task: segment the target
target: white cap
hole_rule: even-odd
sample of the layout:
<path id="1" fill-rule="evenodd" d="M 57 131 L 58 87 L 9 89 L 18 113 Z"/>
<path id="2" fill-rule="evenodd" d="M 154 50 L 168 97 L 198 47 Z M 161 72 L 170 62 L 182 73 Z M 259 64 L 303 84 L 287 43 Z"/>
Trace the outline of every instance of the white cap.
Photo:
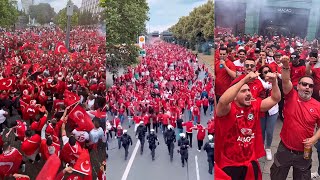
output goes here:
<path id="1" fill-rule="evenodd" d="M 52 79 L 48 79 L 48 83 L 51 83 L 53 80 Z"/>
<path id="2" fill-rule="evenodd" d="M 211 140 L 213 139 L 213 135 L 209 134 L 211 135 L 208 135 L 208 139 Z"/>
<path id="3" fill-rule="evenodd" d="M 140 121 L 139 125 L 140 124 L 143 124 L 144 122 L 145 121 Z"/>
<path id="4" fill-rule="evenodd" d="M 123 131 L 124 134 L 128 132 L 127 131 L 125 128 Z"/>
<path id="5" fill-rule="evenodd" d="M 168 129 L 173 129 L 173 126 L 172 125 L 168 125 Z"/>
<path id="6" fill-rule="evenodd" d="M 179 136 L 181 137 L 185 137 L 185 134 L 184 133 L 180 133 Z"/>
<path id="7" fill-rule="evenodd" d="M 150 129 L 150 132 L 154 132 L 154 129 Z"/>

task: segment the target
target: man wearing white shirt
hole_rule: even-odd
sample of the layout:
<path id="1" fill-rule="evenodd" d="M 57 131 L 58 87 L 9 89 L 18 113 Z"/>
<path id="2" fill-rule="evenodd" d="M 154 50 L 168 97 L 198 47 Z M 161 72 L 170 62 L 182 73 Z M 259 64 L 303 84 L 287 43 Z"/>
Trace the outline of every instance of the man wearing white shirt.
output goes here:
<path id="1" fill-rule="evenodd" d="M 242 49 L 241 49 L 238 51 L 239 59 L 233 62 L 236 67 L 236 75 L 239 76 L 243 74 L 244 74 L 244 62 L 246 59 L 246 54 L 247 54 L 246 50 Z"/>
<path id="2" fill-rule="evenodd" d="M 3 127 L 3 123 L 6 123 L 6 115 L 8 115 L 8 112 L 3 110 L 3 108 L 1 108 L 0 111 L 0 134 L 2 134 L 3 129 L 2 125 Z"/>

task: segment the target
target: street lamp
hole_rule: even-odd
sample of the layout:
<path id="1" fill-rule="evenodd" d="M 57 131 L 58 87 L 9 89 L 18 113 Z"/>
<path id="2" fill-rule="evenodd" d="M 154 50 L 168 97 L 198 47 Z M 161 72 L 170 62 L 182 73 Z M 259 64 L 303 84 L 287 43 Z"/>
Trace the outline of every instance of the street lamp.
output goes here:
<path id="1" fill-rule="evenodd" d="M 67 5 L 67 30 L 66 34 L 67 32 L 66 37 L 66 46 L 68 49 L 69 51 L 69 46 L 70 30 L 71 17 L 73 14 L 73 8 L 74 6 L 72 2 L 70 0 Z"/>

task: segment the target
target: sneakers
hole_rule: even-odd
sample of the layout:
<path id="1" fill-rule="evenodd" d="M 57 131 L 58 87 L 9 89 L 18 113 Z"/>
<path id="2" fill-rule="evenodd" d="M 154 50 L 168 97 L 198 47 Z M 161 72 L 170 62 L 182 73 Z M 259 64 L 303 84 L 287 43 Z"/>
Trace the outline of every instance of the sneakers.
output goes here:
<path id="1" fill-rule="evenodd" d="M 311 177 L 312 179 L 319 178 L 320 176 L 318 172 L 313 172 L 312 174 L 311 172 Z"/>
<path id="2" fill-rule="evenodd" d="M 272 160 L 272 154 L 271 149 L 265 149 L 266 153 L 266 158 L 269 162 L 270 161 Z"/>
<path id="3" fill-rule="evenodd" d="M 198 152 L 201 152 L 201 150 L 197 149 Z"/>

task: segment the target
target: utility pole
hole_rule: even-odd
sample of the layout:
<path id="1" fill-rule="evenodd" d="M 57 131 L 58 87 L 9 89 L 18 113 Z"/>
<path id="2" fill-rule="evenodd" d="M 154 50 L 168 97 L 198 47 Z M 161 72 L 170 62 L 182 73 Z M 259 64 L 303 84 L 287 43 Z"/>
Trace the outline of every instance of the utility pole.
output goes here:
<path id="1" fill-rule="evenodd" d="M 67 25 L 66 40 L 66 46 L 69 51 L 70 46 L 69 48 L 70 31 L 71 17 L 73 14 L 73 8 L 74 6 L 70 0 L 67 5 Z"/>

